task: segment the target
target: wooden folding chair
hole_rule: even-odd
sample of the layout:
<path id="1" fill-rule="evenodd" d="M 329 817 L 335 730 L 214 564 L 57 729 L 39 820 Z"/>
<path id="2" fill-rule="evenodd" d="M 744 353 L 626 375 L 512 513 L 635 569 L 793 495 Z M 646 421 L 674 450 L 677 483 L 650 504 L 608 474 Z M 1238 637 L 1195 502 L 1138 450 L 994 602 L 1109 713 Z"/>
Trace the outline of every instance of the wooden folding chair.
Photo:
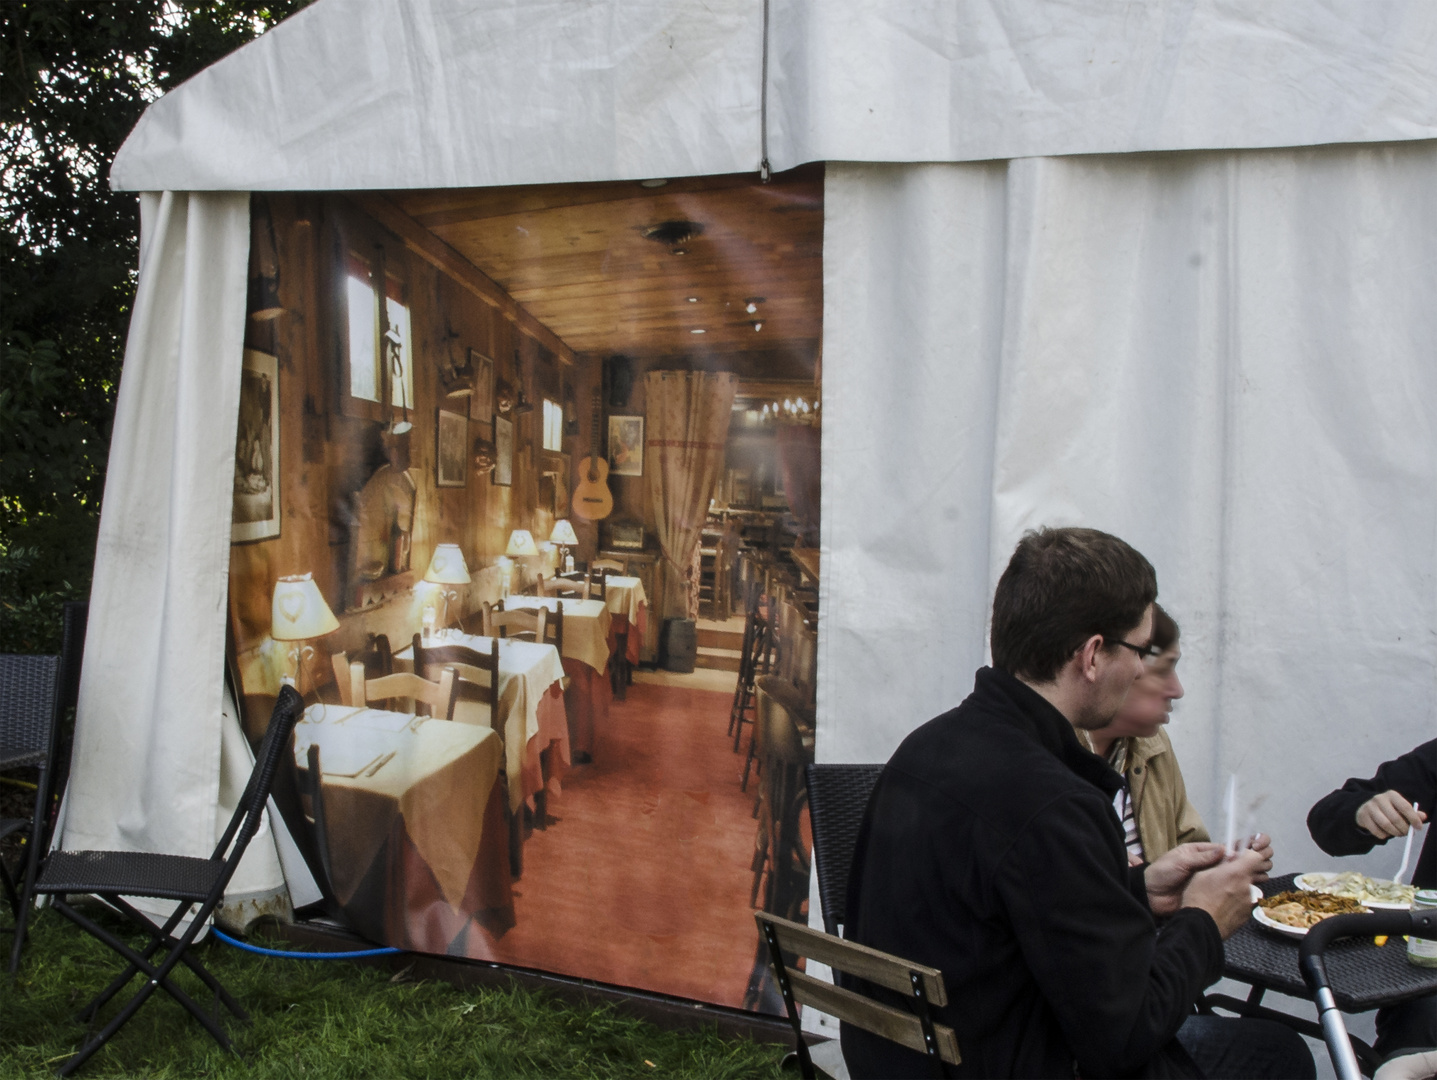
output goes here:
<path id="1" fill-rule="evenodd" d="M 958 1065 L 961 1061 L 956 1035 L 951 1027 L 933 1022 L 932 1009 L 948 1004 L 941 972 L 761 911 L 754 914 L 763 941 L 767 944 L 771 964 L 794 1033 L 801 1074 L 807 1080 L 814 1080 L 816 1073 L 801 1030 L 798 1004 L 808 1004 L 842 1021 L 929 1056 L 935 1076 L 944 1076 L 943 1064 Z M 907 1012 L 793 969 L 785 962 L 784 953 L 829 965 L 834 971 L 853 975 L 874 985 L 911 996 L 912 1012 Z"/>
<path id="2" fill-rule="evenodd" d="M 373 679 L 366 679 L 364 665 L 356 660 L 350 664 L 350 687 L 351 705 L 363 707 L 373 703 L 397 700 L 413 700 L 416 713 L 419 705 L 427 707 L 429 716 L 449 718 L 452 714 L 454 673 L 446 668 L 438 682 L 432 682 L 412 672 L 399 672 Z"/>
<path id="3" fill-rule="evenodd" d="M 304 706 L 298 693 L 289 685 L 282 687 L 248 782 L 228 826 L 208 859 L 166 854 L 111 851 L 55 851 L 48 856 L 34 891 L 52 896 L 55 910 L 124 957 L 128 967 L 79 1013 L 80 1020 L 89 1020 L 139 973 L 146 976 L 139 990 L 107 1025 L 59 1068 L 59 1075 L 68 1076 L 102 1047 L 158 989 L 163 989 L 201 1023 L 223 1048 L 235 1049 L 223 1027 L 170 978 L 175 965 L 183 962 L 240 1021 L 249 1015 L 189 950 L 198 933 L 207 925 L 247 847 L 260 825 L 275 774 L 290 748 L 293 728 Z M 139 952 L 68 904 L 68 896 L 94 894 L 127 917 L 152 940 Z M 159 928 L 123 898 L 148 897 L 177 901 L 175 910 Z M 174 934 L 187 915 L 190 924 L 177 938 Z M 158 964 L 151 959 L 162 952 Z"/>

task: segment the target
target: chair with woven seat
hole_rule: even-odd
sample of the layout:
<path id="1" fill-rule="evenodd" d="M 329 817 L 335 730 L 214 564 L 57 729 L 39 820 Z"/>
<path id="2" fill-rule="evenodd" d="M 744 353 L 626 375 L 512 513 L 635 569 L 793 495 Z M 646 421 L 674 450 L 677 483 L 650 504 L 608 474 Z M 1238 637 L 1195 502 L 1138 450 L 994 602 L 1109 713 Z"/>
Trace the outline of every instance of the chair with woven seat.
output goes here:
<path id="1" fill-rule="evenodd" d="M 128 965 L 79 1015 L 88 1021 L 138 974 L 146 976 L 137 992 L 108 1023 L 60 1067 L 59 1075 L 68 1075 L 83 1064 L 128 1021 L 156 989 L 163 988 L 226 1049 L 235 1049 L 223 1027 L 170 978 L 175 966 L 183 962 L 240 1021 L 249 1019 L 244 1009 L 190 951 L 190 946 L 208 923 L 253 836 L 261 825 L 274 776 L 290 747 L 294 726 L 304 706 L 293 686 L 281 688 L 246 788 L 221 838 L 208 859 L 170 854 L 109 851 L 55 851 L 48 856 L 34 891 L 52 897 L 54 910 L 117 952 Z M 140 952 L 70 905 L 69 896 L 94 894 L 149 935 L 150 943 Z M 124 898 L 143 897 L 177 901 L 175 910 L 159 928 Z M 190 924 L 176 938 L 175 933 L 188 915 Z"/>
<path id="2" fill-rule="evenodd" d="M 61 657 L 45 655 L 0 655 L 0 771 L 31 766 L 37 767 L 35 795 L 28 818 L 0 818 L 0 839 L 18 833 L 26 833 L 24 850 L 13 868 L 0 861 L 0 884 L 13 913 L 13 936 L 9 972 L 15 974 L 26 937 L 36 876 L 46 843 L 46 829 L 55 761 L 55 748 L 64 687 Z"/>
<path id="3" fill-rule="evenodd" d="M 820 903 L 825 928 L 829 934 L 837 934 L 845 919 L 846 893 L 860 826 L 874 787 L 883 768 L 881 764 L 810 764 L 805 769 L 809 813 Z"/>

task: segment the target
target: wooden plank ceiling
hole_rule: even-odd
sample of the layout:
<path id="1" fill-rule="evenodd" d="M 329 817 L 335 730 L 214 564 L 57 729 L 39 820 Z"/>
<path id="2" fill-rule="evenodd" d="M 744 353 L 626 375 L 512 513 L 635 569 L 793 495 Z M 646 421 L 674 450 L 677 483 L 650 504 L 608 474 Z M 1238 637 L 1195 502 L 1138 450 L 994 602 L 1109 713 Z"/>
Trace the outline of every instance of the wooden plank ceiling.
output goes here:
<path id="1" fill-rule="evenodd" d="M 712 370 L 733 370 L 745 379 L 813 381 L 820 346 L 822 303 L 823 172 L 819 164 L 776 175 L 768 185 L 749 175 L 674 179 L 657 188 L 622 182 L 386 193 L 396 206 L 483 271 L 577 352 L 599 356 L 623 353 L 642 360 L 663 359 Z M 688 239 L 662 241 L 644 236 L 662 222 L 698 222 L 703 231 Z M 745 309 L 757 297 L 755 313 Z"/>

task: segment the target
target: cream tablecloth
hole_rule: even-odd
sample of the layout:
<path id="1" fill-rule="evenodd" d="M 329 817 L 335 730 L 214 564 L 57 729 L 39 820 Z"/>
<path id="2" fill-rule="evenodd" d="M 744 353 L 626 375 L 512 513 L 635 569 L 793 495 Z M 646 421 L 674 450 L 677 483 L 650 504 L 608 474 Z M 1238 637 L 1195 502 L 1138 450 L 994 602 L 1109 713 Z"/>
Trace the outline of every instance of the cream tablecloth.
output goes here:
<path id="1" fill-rule="evenodd" d="M 338 900 L 347 907 L 365 899 L 355 895 L 391 837 L 397 817 L 437 882 L 444 900 L 459 912 L 480 854 L 486 811 L 500 768 L 501 740 L 488 728 L 456 724 L 443 720 L 365 708 L 318 704 L 310 706 L 294 729 L 294 756 L 297 767 L 307 769 L 309 746 L 318 744 L 331 860 L 331 885 Z M 500 860 L 507 879 L 507 854 L 503 849 L 489 854 Z M 372 906 L 383 906 L 388 898 L 375 897 Z"/>
<path id="2" fill-rule="evenodd" d="M 563 656 L 581 661 L 601 675 L 607 670 L 610 648 L 609 633 L 612 616 L 607 603 L 598 599 L 579 600 L 554 597 L 512 596 L 505 601 L 506 610 L 533 609 L 543 606 L 552 612 L 561 604 L 564 616 L 564 635 Z"/>

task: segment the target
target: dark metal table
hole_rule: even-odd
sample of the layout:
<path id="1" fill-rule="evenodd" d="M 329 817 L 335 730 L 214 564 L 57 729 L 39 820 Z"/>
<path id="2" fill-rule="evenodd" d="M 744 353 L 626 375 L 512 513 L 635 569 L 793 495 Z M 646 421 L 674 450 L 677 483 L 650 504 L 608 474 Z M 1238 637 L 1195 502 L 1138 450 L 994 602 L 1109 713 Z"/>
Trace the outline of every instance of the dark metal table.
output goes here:
<path id="1" fill-rule="evenodd" d="M 1298 967 L 1298 939 L 1281 936 L 1249 921 L 1225 942 L 1225 976 L 1253 987 L 1246 1001 L 1219 994 L 1207 995 L 1202 1003 L 1205 1012 L 1216 1006 L 1244 1015 L 1272 1019 L 1321 1040 L 1324 1034 L 1317 1023 L 1261 1006 L 1264 992 L 1271 990 L 1307 1000 L 1312 999 Z M 1359 1013 L 1437 992 L 1437 969 L 1417 966 L 1407 962 L 1405 941 L 1396 937 L 1380 948 L 1369 938 L 1335 941 L 1324 954 L 1333 994 L 1339 1009 L 1349 1013 Z M 1379 1062 L 1369 1046 L 1353 1037 L 1353 1046 L 1364 1069 L 1370 1073 Z M 1293 888 L 1294 873 L 1274 878 L 1262 886 L 1267 897 Z"/>

